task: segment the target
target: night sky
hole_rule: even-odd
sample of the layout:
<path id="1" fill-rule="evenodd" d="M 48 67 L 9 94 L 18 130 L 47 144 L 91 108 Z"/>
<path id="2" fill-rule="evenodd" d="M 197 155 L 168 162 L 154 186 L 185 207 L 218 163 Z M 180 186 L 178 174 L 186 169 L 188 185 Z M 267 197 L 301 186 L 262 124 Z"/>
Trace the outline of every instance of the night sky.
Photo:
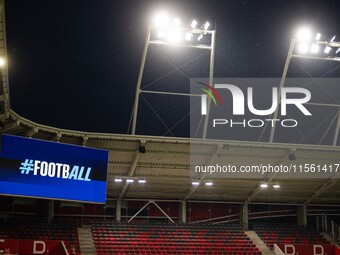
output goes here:
<path id="1" fill-rule="evenodd" d="M 36 0 L 6 0 L 7 38 L 11 108 L 22 116 L 38 123 L 63 128 L 84 131 L 117 133 L 126 134 L 128 130 L 140 62 L 148 23 L 153 13 L 159 10 L 167 10 L 170 15 L 184 19 L 189 27 L 192 17 L 202 22 L 208 19 L 217 30 L 215 70 L 215 77 L 281 77 L 290 41 L 299 25 L 309 25 L 315 31 L 325 35 L 327 40 L 334 35 L 340 36 L 340 2 L 336 0 L 320 1 L 292 1 L 246 0 L 242 1 L 214 0 L 177 1 L 135 0 L 118 1 L 110 0 L 60 0 L 56 1 Z M 175 124 L 188 112 L 189 102 L 184 99 L 157 97 L 149 96 L 147 104 L 142 97 L 137 133 L 151 135 L 171 135 L 152 110 L 148 110 L 149 103 L 172 129 L 172 135 L 185 137 L 189 135 L 187 127 L 189 122 L 188 118 L 176 126 Z M 148 84 L 173 69 L 165 59 L 179 65 L 202 53 L 179 49 L 169 49 L 160 54 L 158 48 L 153 48 L 147 61 L 146 74 L 142 83 Z M 181 70 L 189 77 L 208 77 L 206 55 Z M 163 90 L 188 92 L 188 88 L 179 84 L 189 82 L 185 77 L 178 78 L 175 74 L 169 78 L 167 87 L 161 84 Z M 313 63 L 306 63 L 306 68 L 318 77 L 333 67 L 329 65 L 317 66 Z M 289 73 L 290 77 L 307 76 L 299 70 L 298 64 L 293 63 Z M 332 77 L 339 77 L 340 71 L 328 75 Z"/>

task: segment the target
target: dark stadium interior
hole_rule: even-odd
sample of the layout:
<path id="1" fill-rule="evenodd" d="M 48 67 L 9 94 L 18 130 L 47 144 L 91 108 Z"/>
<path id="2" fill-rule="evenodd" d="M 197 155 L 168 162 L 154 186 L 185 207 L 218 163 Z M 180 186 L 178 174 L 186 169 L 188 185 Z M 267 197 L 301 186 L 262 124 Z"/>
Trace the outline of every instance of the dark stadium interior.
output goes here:
<path id="1" fill-rule="evenodd" d="M 340 255 L 340 138 L 340 92 L 338 87 L 340 42 L 336 36 L 340 36 L 339 1 L 276 1 L 168 0 L 90 1 L 0 0 L 0 255 L 26 255 L 35 254 L 58 255 L 199 255 Z M 287 118 L 302 118 L 301 125 L 293 129 L 277 128 L 274 139 L 270 140 L 272 129 L 224 129 L 223 138 L 209 129 L 205 138 L 201 112 L 196 134 L 192 135 L 191 114 L 195 113 L 187 97 L 178 99 L 161 93 L 168 92 L 183 94 L 191 93 L 191 78 L 207 79 L 212 73 L 216 83 L 226 78 L 250 78 L 257 86 L 258 79 L 275 78 L 278 83 L 282 80 L 289 44 L 297 25 L 309 24 L 326 36 L 325 42 L 314 42 L 323 47 L 332 46 L 333 55 L 323 52 L 318 59 L 315 55 L 304 58 L 293 50 L 287 78 L 309 78 L 312 82 L 300 86 L 311 91 L 313 104 L 307 107 L 314 115 L 307 119 L 297 107 Z M 191 32 L 204 36 L 203 42 L 193 49 L 156 41 L 147 41 L 148 52 L 141 87 L 149 92 L 161 88 L 159 95 L 144 94 L 136 89 L 144 42 L 151 14 L 161 8 L 166 8 L 189 24 L 192 18 L 210 21 L 211 29 L 193 28 Z M 238 170 L 245 166 L 278 167 L 286 164 L 295 167 L 301 175 L 281 175 L 273 171 L 250 175 L 216 175 L 212 172 L 193 172 L 194 166 L 218 168 L 223 162 L 228 162 Z M 262 109 L 270 106 L 270 91 L 259 85 L 254 92 L 255 106 Z M 136 130 L 133 126 L 133 108 L 136 95 L 141 95 Z M 215 71 L 211 71 L 209 60 L 215 52 Z M 211 117 L 218 116 L 222 108 L 213 108 Z M 222 98 L 228 104 L 235 99 L 228 95 Z M 233 115 L 232 108 L 227 108 L 226 119 Z M 247 82 L 239 87 L 244 92 L 249 88 Z M 243 118 L 252 117 L 248 108 Z M 203 54 L 204 47 L 209 48 L 210 54 Z M 216 50 L 212 37 L 216 31 Z M 162 52 L 162 43 L 170 48 Z M 100 172 L 94 172 L 99 164 Z"/>

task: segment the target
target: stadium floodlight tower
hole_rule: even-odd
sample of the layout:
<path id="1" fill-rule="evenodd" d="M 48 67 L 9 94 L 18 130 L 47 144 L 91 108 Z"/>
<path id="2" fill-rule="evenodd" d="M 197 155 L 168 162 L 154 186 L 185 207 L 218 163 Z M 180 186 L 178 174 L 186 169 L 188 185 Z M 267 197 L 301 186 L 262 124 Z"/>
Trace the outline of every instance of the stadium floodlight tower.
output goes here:
<path id="1" fill-rule="evenodd" d="M 288 69 L 292 58 L 303 59 L 310 59 L 326 61 L 333 61 L 340 62 L 340 57 L 338 57 L 340 50 L 340 42 L 335 42 L 336 36 L 332 36 L 328 41 L 322 41 L 322 35 L 319 33 L 317 33 L 313 36 L 312 30 L 307 27 L 301 27 L 297 32 L 295 38 L 291 39 L 291 41 L 289 49 L 282 76 L 279 87 L 279 91 L 278 95 L 280 95 L 281 91 L 284 86 L 287 75 Z M 332 145 L 336 146 L 340 129 L 340 105 L 336 104 L 322 103 L 316 103 L 308 102 L 307 105 L 311 105 L 323 107 L 332 107 L 339 108 L 337 115 L 337 122 L 333 139 Z M 271 129 L 269 140 L 270 144 L 274 141 L 276 123 L 274 123 Z M 278 106 L 273 115 L 273 119 L 277 119 L 278 111 L 279 107 Z M 280 98 L 278 98 L 278 102 L 280 103 Z"/>
<path id="2" fill-rule="evenodd" d="M 169 92 L 153 90 L 143 90 L 141 87 L 145 64 L 148 52 L 149 45 L 158 45 L 167 47 L 180 47 L 196 49 L 201 49 L 210 51 L 209 76 L 209 84 L 213 84 L 214 61 L 215 43 L 215 37 L 216 31 L 211 29 L 210 23 L 207 21 L 201 24 L 195 19 L 186 25 L 182 25 L 182 21 L 177 17 L 171 17 L 165 12 L 159 12 L 154 17 L 153 21 L 149 24 L 144 46 L 136 87 L 136 90 L 132 115 L 132 125 L 131 132 L 134 136 L 136 133 L 137 120 L 138 114 L 139 98 L 141 93 L 169 95 L 176 96 L 201 96 L 188 93 Z M 206 133 L 209 115 L 207 114 L 205 118 L 203 134 L 203 138 L 206 138 Z M 210 43 L 204 44 L 202 42 L 204 37 L 210 37 Z M 209 107 L 208 112 L 209 114 Z"/>

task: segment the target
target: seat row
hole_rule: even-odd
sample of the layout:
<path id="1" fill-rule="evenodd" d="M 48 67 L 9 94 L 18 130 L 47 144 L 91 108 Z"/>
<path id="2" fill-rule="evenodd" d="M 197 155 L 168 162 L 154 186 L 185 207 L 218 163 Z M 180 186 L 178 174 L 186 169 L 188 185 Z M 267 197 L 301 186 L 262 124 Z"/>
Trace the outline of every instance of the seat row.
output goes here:
<path id="1" fill-rule="evenodd" d="M 254 229 L 261 238 L 266 243 L 269 248 L 273 249 L 275 243 L 296 244 L 328 244 L 328 241 L 319 234 L 314 230 L 310 228 L 301 227 L 296 225 L 290 224 L 254 224 Z"/>
<path id="2" fill-rule="evenodd" d="M 218 250 L 210 251 L 198 250 L 200 249 L 192 250 L 159 250 L 155 251 L 149 250 L 136 250 L 130 249 L 132 250 L 125 250 L 103 251 L 97 251 L 97 255 L 118 255 L 116 254 L 123 255 L 138 255 L 142 254 L 149 255 L 261 255 L 263 254 L 259 251 L 222 251 Z"/>
<path id="3" fill-rule="evenodd" d="M 45 222 L 26 222 L 17 221 L 13 222 L 0 222 L 0 238 L 9 239 L 24 239 L 47 240 L 59 240 L 64 241 L 66 248 L 70 254 L 80 254 L 78 235 L 76 226 L 72 224 L 65 225 L 63 224 L 49 224 Z"/>
<path id="4" fill-rule="evenodd" d="M 102 224 L 92 224 L 92 229 L 94 240 L 98 255 L 115 254 L 188 254 L 213 254 L 236 255 L 260 255 L 258 248 L 252 243 L 243 230 L 238 226 L 233 225 L 231 229 L 228 229 L 227 225 L 221 226 L 204 225 L 200 226 L 170 225 L 159 224 L 141 225 L 117 224 L 109 224 L 105 226 Z"/>

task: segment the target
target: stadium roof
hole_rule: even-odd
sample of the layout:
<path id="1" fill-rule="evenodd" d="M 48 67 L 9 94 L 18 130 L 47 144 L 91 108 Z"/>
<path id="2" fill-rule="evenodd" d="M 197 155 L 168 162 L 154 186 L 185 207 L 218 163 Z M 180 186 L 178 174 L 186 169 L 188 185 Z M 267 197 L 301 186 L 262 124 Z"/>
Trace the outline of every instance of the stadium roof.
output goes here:
<path id="1" fill-rule="evenodd" d="M 59 129 L 38 124 L 19 116 L 14 111 L 10 110 L 2 116 L 2 133 L 9 134 L 65 143 L 104 149 L 109 151 L 108 181 L 108 190 L 107 195 L 110 200 L 119 198 L 132 199 L 196 200 L 205 201 L 242 202 L 284 203 L 297 204 L 301 203 L 324 204 L 340 204 L 340 183 L 337 178 L 323 179 L 283 179 L 277 180 L 274 176 L 265 178 L 268 182 L 273 183 L 279 182 L 281 188 L 276 190 L 268 189 L 263 189 L 259 186 L 264 179 L 232 179 L 224 178 L 212 179 L 214 185 L 210 187 L 203 185 L 193 186 L 190 174 L 190 150 L 196 146 L 200 148 L 199 155 L 192 154 L 193 157 L 197 156 L 203 161 L 212 164 L 217 161 L 219 157 L 229 157 L 234 164 L 252 165 L 255 158 L 265 159 L 267 163 L 275 165 L 288 160 L 288 155 L 294 147 L 297 165 L 299 158 L 312 162 L 317 159 L 324 164 L 331 164 L 340 158 L 340 148 L 332 146 L 321 146 L 247 142 L 211 140 L 180 138 L 123 135 L 117 134 L 89 133 Z M 116 177 L 145 179 L 146 183 L 142 185 L 134 184 L 114 183 Z M 139 149 L 142 142 L 145 147 L 145 153 L 141 153 Z M 201 181 L 208 180 L 209 176 L 203 176 Z"/>

